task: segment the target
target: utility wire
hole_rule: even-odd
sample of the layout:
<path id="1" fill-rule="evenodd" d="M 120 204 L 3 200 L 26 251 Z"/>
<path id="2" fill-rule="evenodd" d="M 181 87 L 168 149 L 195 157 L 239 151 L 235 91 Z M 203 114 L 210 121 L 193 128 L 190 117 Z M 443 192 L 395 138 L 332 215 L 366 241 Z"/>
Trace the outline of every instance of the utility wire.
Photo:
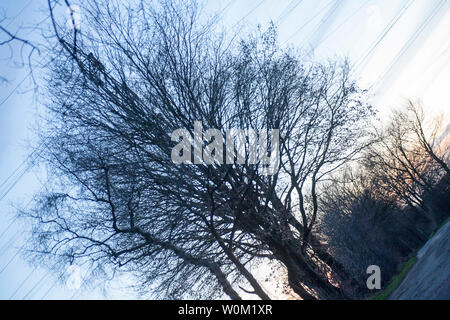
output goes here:
<path id="1" fill-rule="evenodd" d="M 314 49 L 318 47 L 319 46 L 332 35 L 343 26 L 352 18 L 363 8 L 372 0 L 367 0 L 351 14 L 348 16 L 334 29 L 323 37 L 317 44 L 314 48 Z"/>
<path id="2" fill-rule="evenodd" d="M 22 282 L 19 286 L 13 293 L 9 298 L 10 301 L 14 296 L 23 286 L 28 280 L 36 270 L 37 269 L 33 269 L 29 274 Z"/>
<path id="3" fill-rule="evenodd" d="M 39 156 L 41 151 L 39 151 L 44 143 L 43 141 L 38 147 L 38 148 L 30 153 L 16 168 L 3 182 L 0 186 L 0 200 L 3 200 L 10 191 L 28 171 L 32 167 L 34 162 Z"/>
<path id="4" fill-rule="evenodd" d="M 297 29 L 294 32 L 291 36 L 289 36 L 283 44 L 285 44 L 291 39 L 299 32 L 310 23 L 317 17 L 322 14 L 323 14 L 323 11 L 330 6 L 334 1 L 335 0 L 331 0 L 323 7 L 313 16 L 309 19 Z"/>
<path id="5" fill-rule="evenodd" d="M 288 5 L 278 17 L 274 22 L 274 24 L 278 26 L 295 10 L 303 1 L 304 0 L 298 0 L 298 1 L 292 8 L 292 4 L 297 0 L 292 0 Z"/>
<path id="6" fill-rule="evenodd" d="M 0 240 L 2 238 L 14 223 L 16 220 L 17 219 L 13 219 L 11 222 L 5 229 L 0 236 Z"/>
<path id="7" fill-rule="evenodd" d="M 41 286 L 42 282 L 43 284 L 44 279 L 48 278 L 51 274 L 51 270 L 49 270 L 49 271 L 45 273 L 35 285 L 23 296 L 22 300 L 26 300 L 34 290 Z"/>
<path id="8" fill-rule="evenodd" d="M 221 9 L 217 15 L 219 17 L 221 17 L 225 12 L 236 0 L 230 0 L 225 6 L 222 10 Z"/>
<path id="9" fill-rule="evenodd" d="M 16 86 L 0 103 L 0 110 L 1 110 L 3 105 L 15 92 L 32 73 L 30 71 Z"/>
<path id="10" fill-rule="evenodd" d="M 2 248 L 0 250 L 0 256 L 2 256 L 10 247 L 19 237 L 20 235 L 20 233 L 17 233 L 11 237 L 6 244 L 4 244 Z"/>
<path id="11" fill-rule="evenodd" d="M 44 300 L 54 287 L 58 284 L 59 280 L 58 278 L 57 278 L 44 294 L 40 299 L 40 300 Z"/>
<path id="12" fill-rule="evenodd" d="M 5 269 L 6 271 L 6 269 L 19 254 L 23 248 L 25 246 L 22 246 L 22 247 L 18 249 L 14 255 L 8 262 L 0 271 L 0 274 L 2 274 Z"/>
<path id="13" fill-rule="evenodd" d="M 9 184 L 5 185 L 5 187 L 1 190 L 0 191 L 0 200 L 3 200 L 7 195 L 17 184 L 20 180 L 28 171 L 32 166 L 31 165 L 27 165 L 22 168 L 19 173 L 14 176 Z"/>
<path id="14" fill-rule="evenodd" d="M 33 0 L 29 0 L 28 3 L 25 4 L 22 8 L 8 23 L 5 27 L 6 28 L 11 25 L 12 22 L 31 4 Z"/>
<path id="15" fill-rule="evenodd" d="M 290 7 L 294 4 L 296 0 L 292 0 L 280 14 L 274 21 L 274 24 L 277 24 L 280 20 L 284 18 L 284 16 L 287 16 L 291 10 L 290 11 Z M 298 1 L 301 2 L 301 1 L 302 0 Z"/>
<path id="16" fill-rule="evenodd" d="M 261 0 L 254 8 L 249 11 L 246 15 L 236 22 L 233 26 L 236 26 L 237 25 L 244 20 L 260 7 L 266 0 Z"/>
<path id="17" fill-rule="evenodd" d="M 339 0 L 335 0 L 334 4 L 330 7 L 323 17 L 322 17 L 320 22 L 308 38 L 307 43 L 311 42 L 313 39 L 318 37 L 323 29 L 324 29 L 326 25 L 329 25 L 329 21 L 331 17 L 335 17 L 336 16 L 336 12 L 341 5 L 341 3 Z"/>
<path id="18" fill-rule="evenodd" d="M 446 0 L 442 0 L 441 2 L 437 4 L 435 8 L 427 17 L 424 21 L 405 44 L 395 57 L 386 70 L 379 78 L 375 85 L 376 87 L 380 85 L 385 79 L 388 75 L 393 67 L 411 46 L 415 42 L 418 37 L 424 30 L 427 25 L 433 20 L 436 15 L 446 2 Z"/>
<path id="19" fill-rule="evenodd" d="M 408 10 L 415 0 L 409 0 L 409 2 L 404 5 L 388 24 L 382 32 L 382 33 L 375 41 L 367 52 L 366 54 L 356 61 L 354 68 L 356 69 L 360 67 L 366 60 L 375 50 L 378 46 L 384 39 L 386 36 L 393 28 L 406 11 Z"/>
<path id="20" fill-rule="evenodd" d="M 432 71 L 431 69 L 441 60 L 450 49 L 450 45 L 448 45 L 446 49 L 444 49 L 434 60 L 433 58 L 433 63 L 429 65 L 426 69 L 421 72 L 421 74 L 425 76 Z M 439 69 L 434 75 L 433 80 L 428 82 L 422 90 L 422 92 L 426 92 L 431 85 L 433 84 L 435 78 L 436 80 L 446 68 L 449 62 L 450 62 L 450 58 L 447 58 L 441 65 Z"/>

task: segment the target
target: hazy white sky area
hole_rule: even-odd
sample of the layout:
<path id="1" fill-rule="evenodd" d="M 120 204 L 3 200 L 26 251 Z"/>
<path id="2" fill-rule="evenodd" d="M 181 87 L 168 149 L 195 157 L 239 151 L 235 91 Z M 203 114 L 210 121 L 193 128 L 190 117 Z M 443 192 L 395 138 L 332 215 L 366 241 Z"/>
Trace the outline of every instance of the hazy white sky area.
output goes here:
<path id="1" fill-rule="evenodd" d="M 361 86 L 373 89 L 372 103 L 380 110 L 380 119 L 387 119 L 390 108 L 399 106 L 407 99 L 422 99 L 428 117 L 448 111 L 450 72 L 450 0 L 208 0 L 205 5 L 208 13 L 220 12 L 225 26 L 234 31 L 240 26 L 250 30 L 259 24 L 264 27 L 272 20 L 278 28 L 280 43 L 297 47 L 314 59 L 349 58 Z M 38 104 L 27 65 L 27 51 L 21 56 L 20 45 L 0 46 L 0 261 L 0 299 L 72 299 L 134 298 L 133 294 L 124 289 L 126 281 L 113 283 L 114 288 L 104 291 L 100 289 L 74 289 L 78 285 L 62 284 L 47 269 L 30 267 L 19 251 L 26 238 L 25 229 L 14 216 L 12 204 L 26 206 L 32 194 L 40 188 L 40 184 L 34 173 L 21 164 L 30 152 L 26 142 L 34 139 L 32 127 L 36 121 L 35 115 Z M 48 19 L 47 0 L 0 0 L 0 24 L 23 38 L 38 41 L 40 34 L 33 26 L 44 19 Z M 39 62 L 40 56 L 35 54 L 33 59 Z M 80 269 L 81 280 L 85 270 Z M 0 33 L 0 42 L 4 39 Z"/>

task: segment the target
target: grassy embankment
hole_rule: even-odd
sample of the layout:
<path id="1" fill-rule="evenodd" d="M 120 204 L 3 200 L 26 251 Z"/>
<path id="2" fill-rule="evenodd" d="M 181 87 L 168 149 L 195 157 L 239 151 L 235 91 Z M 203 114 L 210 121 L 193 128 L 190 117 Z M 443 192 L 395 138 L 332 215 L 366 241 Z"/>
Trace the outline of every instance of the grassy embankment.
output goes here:
<path id="1" fill-rule="evenodd" d="M 397 275 L 393 276 L 388 286 L 375 296 L 370 299 L 374 300 L 383 300 L 387 299 L 392 292 L 399 286 L 403 279 L 416 262 L 417 260 L 416 256 L 417 250 L 408 261 L 401 266 L 400 271 Z M 448 222 L 450 218 L 447 218 L 444 222 L 431 233 L 428 240 L 432 238 L 440 228 Z"/>

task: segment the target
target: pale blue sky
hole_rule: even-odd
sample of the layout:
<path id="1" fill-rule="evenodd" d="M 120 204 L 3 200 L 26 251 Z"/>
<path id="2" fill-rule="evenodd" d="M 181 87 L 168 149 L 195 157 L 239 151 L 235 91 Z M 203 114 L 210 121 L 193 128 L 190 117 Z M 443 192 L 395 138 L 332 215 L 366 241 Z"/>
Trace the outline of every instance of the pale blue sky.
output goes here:
<path id="1" fill-rule="evenodd" d="M 239 23 L 251 28 L 258 23 L 263 25 L 272 20 L 278 23 L 280 42 L 299 46 L 319 59 L 348 56 L 353 62 L 358 62 L 357 73 L 362 84 L 367 86 L 375 84 L 376 94 L 373 101 L 381 110 L 381 116 L 385 117 L 390 107 L 397 105 L 403 98 L 422 98 L 426 104 L 429 115 L 448 110 L 449 93 L 447 88 L 450 81 L 450 17 L 449 13 L 450 1 L 442 0 L 264 0 L 209 0 L 206 7 L 209 12 L 224 10 L 223 17 L 225 26 L 232 26 Z M 33 174 L 27 172 L 0 203 L 0 299 L 16 298 L 32 298 L 37 299 L 103 298 L 103 293 L 97 290 L 85 291 L 72 291 L 64 285 L 54 285 L 56 279 L 41 269 L 35 271 L 16 253 L 24 241 L 23 229 L 13 218 L 11 203 L 26 204 L 31 193 L 39 188 L 39 183 Z M 6 47 L 0 48 L 0 77 L 6 77 L 9 82 L 0 84 L 0 186 L 29 153 L 25 141 L 34 137 L 30 127 L 35 121 L 34 115 L 37 105 L 32 91 L 33 85 L 29 77 L 15 90 L 28 73 L 27 67 L 21 64 L 19 46 L 13 45 L 13 59 L 8 59 L 11 50 Z M 28 27 L 45 17 L 46 0 L 0 0 L 0 14 L 10 18 L 1 23 L 13 32 L 21 28 L 20 36 L 35 40 L 39 40 L 39 35 Z M 123 290 L 109 290 L 109 298 L 128 298 L 134 297 Z M 12 96 L 2 103 L 12 92 Z"/>

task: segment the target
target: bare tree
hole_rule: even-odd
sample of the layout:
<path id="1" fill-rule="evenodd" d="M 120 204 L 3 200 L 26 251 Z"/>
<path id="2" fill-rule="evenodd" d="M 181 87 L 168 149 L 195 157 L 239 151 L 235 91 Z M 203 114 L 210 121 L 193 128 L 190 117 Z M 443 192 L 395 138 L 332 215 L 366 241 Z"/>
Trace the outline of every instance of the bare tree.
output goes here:
<path id="1" fill-rule="evenodd" d="M 357 297 L 361 298 L 370 293 L 366 286 L 367 275 L 366 270 L 368 266 L 374 264 L 379 266 L 383 272 L 383 287 L 397 271 L 398 264 L 406 257 L 415 251 L 428 238 L 419 229 L 423 227 L 414 211 L 402 209 L 395 196 L 389 197 L 384 192 L 371 177 L 373 175 L 366 167 L 360 166 L 355 168 L 347 168 L 334 179 L 324 187 L 324 194 L 321 200 L 321 210 L 319 220 L 319 230 L 326 239 L 328 249 L 345 267 L 357 283 L 344 282 L 344 286 Z"/>
<path id="2" fill-rule="evenodd" d="M 397 199 L 412 207 L 417 208 L 430 215 L 430 210 L 424 202 L 423 193 L 432 191 L 435 185 L 449 174 L 448 167 L 444 160 L 445 150 L 438 143 L 437 135 L 441 130 L 440 123 L 436 122 L 429 130 L 429 137 L 425 132 L 424 116 L 420 105 L 408 102 L 407 106 L 400 110 L 394 111 L 391 121 L 384 130 L 378 130 L 378 142 L 372 146 L 366 157 L 366 168 L 374 174 L 371 178 L 378 182 L 379 189 L 384 191 L 386 198 L 396 194 Z"/>
<path id="3" fill-rule="evenodd" d="M 14 54 L 13 45 L 14 43 L 21 44 L 20 49 L 20 57 L 23 62 L 23 55 L 27 53 L 28 48 L 28 53 L 27 58 L 28 62 L 28 66 L 30 70 L 30 73 L 33 77 L 33 66 L 32 57 L 35 52 L 40 54 L 39 46 L 32 41 L 18 35 L 20 29 L 14 33 L 8 29 L 9 24 L 4 24 L 5 18 L 0 18 L 0 47 L 4 46 L 8 46 L 11 52 L 10 58 L 12 58 Z M 8 81 L 8 80 L 0 75 L 0 80 Z M 34 76 L 33 81 L 35 82 Z"/>
<path id="4" fill-rule="evenodd" d="M 375 129 L 374 139 L 357 166 L 340 172 L 323 187 L 323 196 L 321 197 L 320 230 L 326 238 L 328 248 L 335 258 L 343 263 L 345 267 L 353 276 L 359 285 L 347 284 L 352 289 L 365 287 L 365 270 L 370 263 L 381 266 L 387 280 L 395 274 L 398 264 L 423 244 L 437 224 L 449 215 L 447 195 L 449 185 L 446 155 L 448 148 L 443 139 L 447 133 L 441 128 L 442 121 L 435 120 L 427 127 L 422 107 L 417 103 L 408 102 L 402 109 L 394 111 L 390 122 L 384 127 Z M 364 296 L 364 290 L 360 290 L 355 296 Z"/>
<path id="5" fill-rule="evenodd" d="M 402 117 L 405 122 L 405 124 L 408 128 L 416 137 L 419 144 L 428 157 L 429 157 L 444 171 L 447 176 L 450 176 L 450 170 L 448 166 L 448 158 L 449 146 L 444 144 L 442 140 L 448 135 L 448 132 L 443 130 L 449 128 L 443 128 L 443 115 L 437 117 L 432 121 L 431 126 L 427 128 L 425 122 L 425 117 L 423 107 L 420 102 L 415 102 L 409 101 Z"/>
<path id="6" fill-rule="evenodd" d="M 83 30 L 64 32 L 53 13 L 54 2 L 49 0 L 54 35 L 62 50 L 52 54 L 53 64 L 49 74 L 46 125 L 41 132 L 44 147 L 42 153 L 52 187 L 38 198 L 36 210 L 23 213 L 36 221 L 34 231 L 36 251 L 58 256 L 69 261 L 76 259 L 96 261 L 116 267 L 128 268 L 143 279 L 142 286 L 158 284 L 157 295 L 179 297 L 197 294 L 207 297 L 217 295 L 217 285 L 231 298 L 240 299 L 234 284 L 264 299 L 270 298 L 253 274 L 263 259 L 277 260 L 286 267 L 290 288 L 304 299 L 344 298 L 348 296 L 333 280 L 349 277 L 342 265 L 328 253 L 313 232 L 319 206 L 319 186 L 329 174 L 354 158 L 366 145 L 367 132 L 363 128 L 372 114 L 371 108 L 362 102 L 363 92 L 350 79 L 348 65 L 303 63 L 297 53 L 279 48 L 274 28 L 236 41 L 217 31 L 217 26 L 206 19 L 203 24 L 196 4 L 165 0 L 132 8 L 113 2 L 88 1 L 83 8 Z M 223 132 L 230 128 L 280 130 L 280 168 L 267 177 L 263 163 L 252 164 L 246 151 L 244 164 L 174 164 L 170 158 L 174 143 L 169 136 L 175 129 L 184 128 L 193 134 L 194 120 Z M 243 141 L 247 151 L 251 146 L 250 139 Z M 338 278 L 329 279 L 329 272 Z"/>

